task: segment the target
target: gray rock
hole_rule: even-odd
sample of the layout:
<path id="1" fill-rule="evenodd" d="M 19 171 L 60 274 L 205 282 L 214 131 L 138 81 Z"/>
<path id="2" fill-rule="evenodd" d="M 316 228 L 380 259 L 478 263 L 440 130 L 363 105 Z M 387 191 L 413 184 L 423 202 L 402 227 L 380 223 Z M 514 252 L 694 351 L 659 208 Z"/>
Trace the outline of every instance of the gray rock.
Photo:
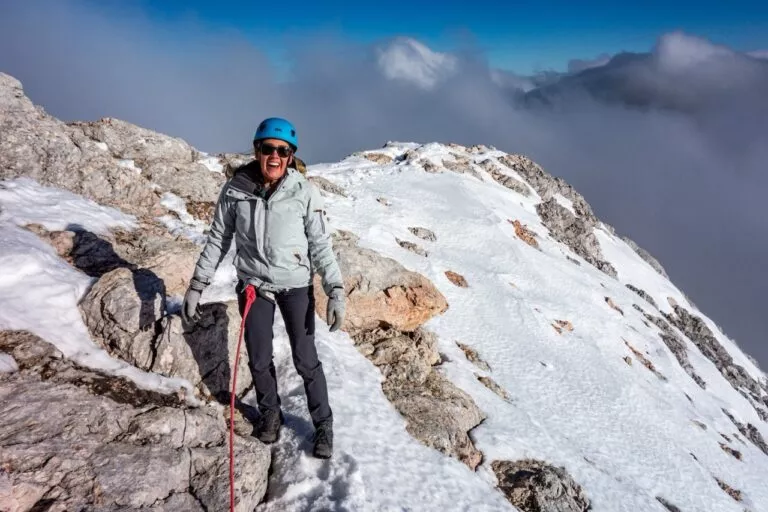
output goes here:
<path id="1" fill-rule="evenodd" d="M 182 163 L 192 163 L 195 159 L 195 152 L 191 146 L 181 139 L 157 133 L 122 120 L 111 118 L 103 118 L 95 122 L 76 122 L 69 125 L 72 129 L 80 131 L 90 139 L 99 142 L 106 144 L 110 153 L 117 158 L 134 160 L 140 168 L 152 162 L 173 160 Z"/>
<path id="2" fill-rule="evenodd" d="M 757 428 L 750 423 L 744 424 L 740 422 L 726 409 L 722 409 L 723 412 L 737 428 L 742 435 L 748 439 L 765 454 L 768 455 L 768 445 Z"/>
<path id="3" fill-rule="evenodd" d="M 413 242 L 401 240 L 396 238 L 397 243 L 403 248 L 418 255 L 425 257 L 428 257 L 428 253 L 422 248 Z"/>
<path id="4" fill-rule="evenodd" d="M 326 178 L 319 176 L 310 176 L 308 179 L 320 189 L 326 192 L 344 197 L 348 197 L 346 191 L 340 186 L 332 182 Z"/>
<path id="5" fill-rule="evenodd" d="M 582 216 L 578 217 L 566 208 L 558 203 L 556 199 L 552 198 L 536 205 L 536 209 L 543 223 L 549 230 L 554 239 L 565 244 L 578 255 L 600 270 L 612 277 L 616 278 L 617 272 L 611 264 L 603 259 L 599 243 L 593 232 L 593 227 Z"/>
<path id="6" fill-rule="evenodd" d="M 657 501 L 663 505 L 669 512 L 682 512 L 679 508 L 664 498 L 660 496 L 656 496 Z"/>
<path id="7" fill-rule="evenodd" d="M 404 333 L 391 329 L 374 329 L 354 336 L 355 343 L 359 350 L 379 368 L 384 378 L 382 388 L 386 396 L 407 420 L 407 431 L 422 443 L 459 460 L 474 470 L 482 461 L 482 453 L 476 449 L 468 434 L 470 430 L 479 424 L 485 417 L 471 398 L 434 369 L 434 365 L 440 361 L 436 337 L 432 334 L 419 329 L 411 333 Z"/>
<path id="8" fill-rule="evenodd" d="M 526 184 L 510 176 L 503 173 L 493 159 L 487 159 L 480 162 L 479 166 L 488 172 L 491 177 L 498 183 L 507 188 L 527 197 L 531 195 L 530 190 Z"/>
<path id="9" fill-rule="evenodd" d="M 491 466 L 497 478 L 499 488 L 513 505 L 524 512 L 585 512 L 591 509 L 590 501 L 583 490 L 563 468 L 550 465 L 544 462 L 531 459 L 516 461 L 493 461 Z"/>
<path id="10" fill-rule="evenodd" d="M 457 342 L 457 346 L 463 351 L 467 359 L 476 366 L 481 369 L 487 372 L 491 372 L 491 369 L 487 362 L 481 358 L 476 350 L 463 343 Z"/>
<path id="11" fill-rule="evenodd" d="M 196 160 L 200 154 L 182 140 L 157 133 L 119 120 L 106 118 L 95 122 L 66 124 L 48 114 L 25 96 L 21 84 L 10 76 L 0 73 L 0 179 L 10 179 L 25 176 L 43 184 L 65 189 L 102 204 L 111 206 L 140 217 L 161 215 L 167 211 L 159 202 L 162 191 L 170 191 L 188 200 L 216 202 L 225 175 L 211 172 Z M 121 166 L 121 160 L 132 160 L 139 172 Z"/>
<path id="12" fill-rule="evenodd" d="M 473 401 L 470 396 L 437 372 L 431 371 L 422 386 L 397 386 L 384 384 L 383 388 L 387 397 L 407 420 L 406 430 L 422 443 L 448 455 L 455 457 L 474 470 L 482 461 L 482 454 L 474 445 L 468 434 L 471 430 L 482 422 L 486 417 Z"/>
<path id="13" fill-rule="evenodd" d="M 654 300 L 648 293 L 641 289 L 636 287 L 631 284 L 627 283 L 626 287 L 634 292 L 638 295 L 645 300 L 655 308 L 659 308 L 658 307 Z"/>
<path id="14" fill-rule="evenodd" d="M 19 363 L 20 372 L 0 375 L 0 467 L 6 468 L 0 475 L 0 496 L 16 510 L 220 510 L 228 506 L 228 452 L 226 423 L 215 407 L 188 408 L 178 397 L 140 389 L 132 381 L 81 367 L 66 359 L 51 345 L 30 333 L 4 330 L 0 335 L 0 349 L 12 353 Z M 235 458 L 238 470 L 244 474 L 235 481 L 243 508 L 251 511 L 265 496 L 270 460 L 269 448 L 250 437 L 236 437 Z"/>
<path id="15" fill-rule="evenodd" d="M 657 326 L 660 330 L 659 336 L 675 357 L 679 364 L 686 372 L 702 389 L 706 389 L 706 384 L 704 380 L 696 374 L 689 360 L 685 342 L 681 339 L 670 325 L 663 319 L 644 312 L 636 303 L 634 307 L 643 314 L 646 319 Z"/>
<path id="16" fill-rule="evenodd" d="M 482 376 L 476 375 L 479 382 L 481 382 L 484 386 L 504 400 L 506 401 L 510 401 L 510 398 L 507 392 L 497 383 L 491 378 L 486 376 Z"/>
<path id="17" fill-rule="evenodd" d="M 483 176 L 474 168 L 470 159 L 464 156 L 453 154 L 453 160 L 449 159 L 443 159 L 442 162 L 444 168 L 450 171 L 460 174 L 468 174 L 483 182 Z"/>
<path id="18" fill-rule="evenodd" d="M 515 154 L 509 154 L 499 158 L 499 162 L 515 171 L 532 186 L 544 202 L 552 198 L 557 192 L 572 202 L 577 216 L 581 218 L 589 227 L 594 227 L 598 221 L 591 208 L 583 196 L 561 178 L 552 176 L 544 171 L 542 167 L 523 155 Z"/>
<path id="19" fill-rule="evenodd" d="M 708 359 L 714 364 L 726 380 L 737 390 L 745 389 L 752 395 L 755 400 L 759 401 L 761 397 L 761 388 L 759 383 L 749 375 L 743 367 L 734 363 L 732 357 L 716 338 L 712 332 L 700 317 L 693 315 L 680 305 L 673 305 L 675 315 L 663 313 L 667 320 L 685 334 L 701 352 Z"/>
<path id="20" fill-rule="evenodd" d="M 93 285 L 80 304 L 84 320 L 94 340 L 115 356 L 141 369 L 167 376 L 187 379 L 205 396 L 215 396 L 222 400 L 230 388 L 239 326 L 239 312 L 236 301 L 201 305 L 201 320 L 191 329 L 186 329 L 178 315 L 166 315 L 162 281 L 146 270 L 132 271 L 126 268 L 119 268 L 105 274 Z M 247 354 L 242 353 L 238 370 L 238 393 L 244 392 L 251 384 Z"/>
<path id="21" fill-rule="evenodd" d="M 423 240 L 433 242 L 437 240 L 437 238 L 434 232 L 426 228 L 420 227 L 409 227 L 408 230 L 415 236 Z"/>

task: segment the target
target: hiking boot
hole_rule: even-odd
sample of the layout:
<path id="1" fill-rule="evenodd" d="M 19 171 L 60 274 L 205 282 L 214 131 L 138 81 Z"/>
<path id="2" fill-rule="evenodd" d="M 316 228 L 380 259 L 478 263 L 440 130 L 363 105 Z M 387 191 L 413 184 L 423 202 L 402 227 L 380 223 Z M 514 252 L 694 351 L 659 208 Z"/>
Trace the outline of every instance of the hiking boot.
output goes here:
<path id="1" fill-rule="evenodd" d="M 254 429 L 254 436 L 262 442 L 266 444 L 274 443 L 279 438 L 279 431 L 284 419 L 281 411 L 267 410 L 260 414 Z"/>
<path id="2" fill-rule="evenodd" d="M 326 459 L 331 457 L 333 445 L 333 434 L 331 422 L 325 422 L 320 424 L 316 427 L 314 439 L 314 457 Z"/>

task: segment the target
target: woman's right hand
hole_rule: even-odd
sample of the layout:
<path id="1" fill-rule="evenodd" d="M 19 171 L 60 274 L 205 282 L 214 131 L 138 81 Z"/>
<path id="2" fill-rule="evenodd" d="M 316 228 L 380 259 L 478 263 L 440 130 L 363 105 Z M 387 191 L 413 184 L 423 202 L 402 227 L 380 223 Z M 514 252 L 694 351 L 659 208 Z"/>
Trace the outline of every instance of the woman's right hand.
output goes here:
<path id="1" fill-rule="evenodd" d="M 191 325 L 199 321 L 200 317 L 198 306 L 202 291 L 195 290 L 190 287 L 187 291 L 184 298 L 181 311 L 182 320 L 186 323 Z"/>

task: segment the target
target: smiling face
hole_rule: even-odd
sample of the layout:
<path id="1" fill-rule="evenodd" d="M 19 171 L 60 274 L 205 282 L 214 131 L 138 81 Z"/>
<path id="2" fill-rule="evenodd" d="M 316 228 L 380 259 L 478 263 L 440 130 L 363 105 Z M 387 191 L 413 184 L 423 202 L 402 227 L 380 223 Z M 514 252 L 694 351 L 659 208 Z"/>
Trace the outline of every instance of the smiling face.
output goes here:
<path id="1" fill-rule="evenodd" d="M 259 160 L 262 174 L 267 185 L 271 185 L 285 174 L 287 167 L 292 161 L 293 157 L 293 152 L 290 145 L 286 142 L 278 139 L 265 139 L 256 144 L 256 155 Z"/>

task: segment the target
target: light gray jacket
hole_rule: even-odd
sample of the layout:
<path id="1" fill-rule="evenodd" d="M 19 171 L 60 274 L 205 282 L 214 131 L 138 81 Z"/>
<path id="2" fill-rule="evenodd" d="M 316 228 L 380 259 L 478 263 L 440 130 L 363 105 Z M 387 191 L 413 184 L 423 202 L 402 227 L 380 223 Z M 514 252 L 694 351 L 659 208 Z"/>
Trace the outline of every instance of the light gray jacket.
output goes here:
<path id="1" fill-rule="evenodd" d="M 193 278 L 193 285 L 207 286 L 230 247 L 233 236 L 236 244 L 236 254 L 233 262 L 237 271 L 238 278 L 259 288 L 272 292 L 311 285 L 314 271 L 319 273 L 324 291 L 329 294 L 334 287 L 343 288 L 343 279 L 333 251 L 322 199 L 318 189 L 299 172 L 290 168 L 267 200 L 259 177 L 258 162 L 254 161 L 243 168 L 225 183 L 220 194 L 206 244 L 198 259 Z"/>

